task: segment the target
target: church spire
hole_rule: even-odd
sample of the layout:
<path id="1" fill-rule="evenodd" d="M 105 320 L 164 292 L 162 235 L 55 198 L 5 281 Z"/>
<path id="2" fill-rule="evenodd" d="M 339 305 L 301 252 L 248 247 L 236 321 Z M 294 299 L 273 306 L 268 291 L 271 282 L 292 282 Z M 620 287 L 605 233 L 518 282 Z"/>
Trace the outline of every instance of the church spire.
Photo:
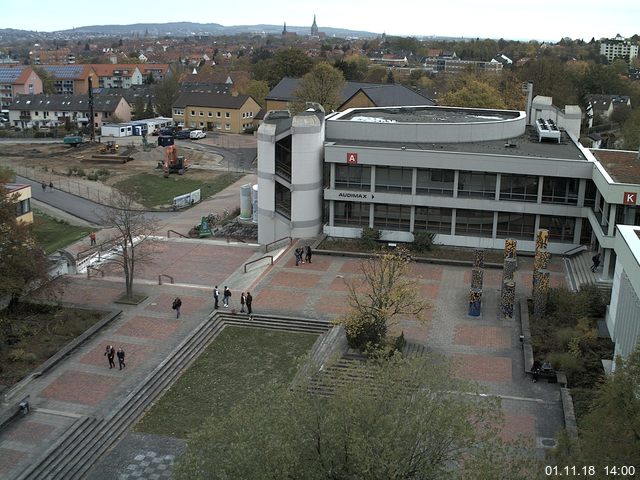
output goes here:
<path id="1" fill-rule="evenodd" d="M 318 27 L 316 21 L 316 15 L 314 14 L 313 22 L 311 28 L 311 36 L 317 37 L 318 35 Z"/>
<path id="2" fill-rule="evenodd" d="M 283 36 L 287 34 L 286 24 L 286 20 L 284 23 L 284 27 L 282 33 Z"/>

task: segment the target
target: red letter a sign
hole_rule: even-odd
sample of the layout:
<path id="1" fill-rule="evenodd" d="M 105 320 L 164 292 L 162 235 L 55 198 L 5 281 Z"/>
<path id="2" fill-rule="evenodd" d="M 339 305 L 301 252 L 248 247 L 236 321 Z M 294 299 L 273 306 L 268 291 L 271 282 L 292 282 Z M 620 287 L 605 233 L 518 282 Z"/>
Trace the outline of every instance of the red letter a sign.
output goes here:
<path id="1" fill-rule="evenodd" d="M 358 155 L 359 154 L 350 152 L 348 153 L 347 154 L 347 163 L 350 164 L 357 164 L 358 162 Z"/>

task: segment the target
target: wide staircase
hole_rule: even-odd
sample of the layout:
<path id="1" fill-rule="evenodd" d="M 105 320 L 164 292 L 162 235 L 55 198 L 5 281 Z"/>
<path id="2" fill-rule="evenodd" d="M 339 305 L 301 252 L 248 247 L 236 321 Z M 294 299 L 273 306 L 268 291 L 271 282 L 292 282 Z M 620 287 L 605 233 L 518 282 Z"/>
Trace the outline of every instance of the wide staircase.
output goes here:
<path id="1" fill-rule="evenodd" d="M 606 299 L 610 298 L 611 293 L 612 281 L 601 279 L 602 267 L 602 263 L 595 272 L 591 272 L 593 251 L 586 250 L 571 257 L 564 257 L 565 267 L 568 273 L 571 284 L 572 290 L 577 291 L 585 286 L 594 285 L 602 292 Z"/>
<path id="2" fill-rule="evenodd" d="M 291 317 L 254 315 L 250 318 L 241 314 L 216 312 L 204 321 L 169 354 L 111 413 L 105 417 L 88 416 L 80 418 L 49 448 L 15 478 L 22 480 L 63 480 L 82 479 L 97 462 L 135 423 L 149 406 L 166 391 L 181 374 L 218 335 L 227 325 L 255 328 L 271 329 L 313 334 L 325 333 L 330 327 L 329 322 Z"/>

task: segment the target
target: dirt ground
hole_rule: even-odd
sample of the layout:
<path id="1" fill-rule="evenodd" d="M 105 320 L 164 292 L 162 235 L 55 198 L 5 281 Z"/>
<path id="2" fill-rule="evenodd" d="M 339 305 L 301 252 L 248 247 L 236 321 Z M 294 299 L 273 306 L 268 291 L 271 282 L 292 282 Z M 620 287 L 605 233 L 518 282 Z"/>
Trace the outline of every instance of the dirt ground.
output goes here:
<path id="1" fill-rule="evenodd" d="M 47 183 L 52 180 L 55 187 L 70 191 L 85 196 L 83 192 L 86 186 L 90 199 L 96 197 L 98 189 L 103 197 L 109 195 L 112 185 L 135 174 L 158 172 L 157 165 L 165 159 L 165 148 L 156 147 L 144 152 L 142 145 L 132 145 L 132 141 L 128 138 L 122 141 L 118 154 L 130 156 L 134 159 L 125 163 L 118 159 L 91 158 L 99 153 L 100 144 L 86 143 L 76 148 L 70 147 L 61 143 L 44 143 L 2 144 L 0 151 L 0 165 L 12 167 L 19 175 Z M 216 154 L 192 149 L 187 146 L 177 145 L 178 155 L 182 155 L 190 162 L 189 177 L 195 180 L 210 179 L 212 171 L 225 169 L 222 164 L 223 156 Z M 68 175 L 69 170 L 82 171 L 86 174 L 106 169 L 109 175 L 97 182 L 76 174 Z M 153 137 L 150 142 L 156 142 Z"/>

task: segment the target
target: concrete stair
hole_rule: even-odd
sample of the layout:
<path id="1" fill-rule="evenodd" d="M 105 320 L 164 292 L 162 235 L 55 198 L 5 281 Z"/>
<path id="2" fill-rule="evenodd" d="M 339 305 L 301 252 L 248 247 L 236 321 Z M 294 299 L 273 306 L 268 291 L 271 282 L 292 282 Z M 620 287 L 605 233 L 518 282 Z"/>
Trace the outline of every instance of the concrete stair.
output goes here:
<path id="1" fill-rule="evenodd" d="M 250 321 L 247 315 L 216 312 L 201 324 L 187 337 L 114 409 L 113 413 L 103 418 L 85 417 L 77 420 L 57 441 L 18 476 L 17 480 L 61 480 L 82 479 L 97 462 L 140 417 L 144 411 L 160 396 L 219 334 L 228 325 L 315 334 L 327 332 L 330 326 L 329 322 L 291 317 L 272 317 L 261 315 L 254 315 Z"/>
<path id="2" fill-rule="evenodd" d="M 606 299 L 610 298 L 612 283 L 613 282 L 601 279 L 599 273 L 602 273 L 602 264 L 595 273 L 591 271 L 593 251 L 585 251 L 580 254 L 576 255 L 571 258 L 564 258 L 565 266 L 567 269 L 573 290 L 580 290 L 583 286 L 594 285 L 602 292 Z"/>

